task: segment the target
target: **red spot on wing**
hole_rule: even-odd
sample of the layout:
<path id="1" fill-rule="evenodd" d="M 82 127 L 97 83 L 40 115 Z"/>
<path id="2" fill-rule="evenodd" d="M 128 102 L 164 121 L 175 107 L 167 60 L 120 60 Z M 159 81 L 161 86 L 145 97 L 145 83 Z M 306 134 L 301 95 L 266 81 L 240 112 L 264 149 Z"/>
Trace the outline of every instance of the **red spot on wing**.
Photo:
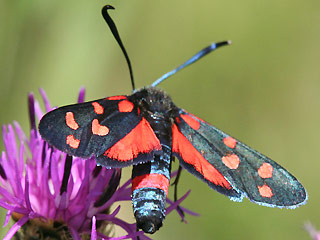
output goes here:
<path id="1" fill-rule="evenodd" d="M 261 196 L 264 197 L 271 198 L 273 195 L 272 189 L 267 185 L 265 184 L 262 186 L 258 186 L 258 189 Z"/>
<path id="2" fill-rule="evenodd" d="M 67 144 L 71 147 L 75 149 L 77 149 L 79 147 L 80 141 L 81 140 L 75 139 L 74 135 L 68 135 L 66 138 L 66 144 Z"/>
<path id="3" fill-rule="evenodd" d="M 130 112 L 132 111 L 134 107 L 133 103 L 127 100 L 124 100 L 118 103 L 119 112 Z"/>
<path id="4" fill-rule="evenodd" d="M 127 97 L 122 95 L 118 96 L 113 96 L 105 98 L 108 100 L 120 100 L 127 99 Z"/>
<path id="5" fill-rule="evenodd" d="M 104 108 L 97 102 L 92 102 L 92 104 L 94 108 L 95 113 L 99 114 L 103 114 L 104 112 Z"/>
<path id="6" fill-rule="evenodd" d="M 200 121 L 204 123 L 206 122 L 202 119 L 188 112 L 187 113 Z M 186 111 L 185 110 L 185 112 L 186 112 Z"/>
<path id="7" fill-rule="evenodd" d="M 168 194 L 169 180 L 164 176 L 165 175 L 152 173 L 153 174 L 147 174 L 140 176 L 135 177 L 132 181 L 132 192 L 137 189 L 148 187 L 162 189 L 166 194 L 167 195 Z"/>
<path id="8" fill-rule="evenodd" d="M 232 148 L 232 149 L 236 147 L 236 145 L 237 141 L 233 138 L 229 136 L 227 138 L 226 136 L 223 140 L 224 144 L 230 148 Z"/>
<path id="9" fill-rule="evenodd" d="M 235 154 L 229 154 L 225 156 L 224 156 L 221 158 L 223 163 L 229 168 L 232 169 L 237 169 L 240 163 L 240 161 L 239 157 Z"/>
<path id="10" fill-rule="evenodd" d="M 215 184 L 226 188 L 231 190 L 231 185 L 218 170 L 214 167 L 200 154 L 198 150 L 193 147 L 193 146 L 187 139 L 178 129 L 175 123 L 172 127 L 172 138 L 173 136 L 172 145 L 172 151 L 180 155 L 183 161 L 191 165 L 207 180 Z"/>
<path id="11" fill-rule="evenodd" d="M 67 126 L 72 129 L 75 130 L 77 130 L 79 127 L 78 123 L 75 120 L 73 112 L 67 112 L 65 117 Z"/>
<path id="12" fill-rule="evenodd" d="M 258 173 L 261 178 L 271 178 L 273 173 L 273 168 L 271 164 L 267 163 L 263 163 L 259 169 L 258 168 Z"/>
<path id="13" fill-rule="evenodd" d="M 200 127 L 200 122 L 194 118 L 190 116 L 185 114 L 182 114 L 180 115 L 183 120 L 192 128 L 195 130 L 198 130 Z"/>
<path id="14" fill-rule="evenodd" d="M 109 128 L 105 126 L 99 124 L 99 123 L 98 119 L 94 119 L 92 122 L 92 133 L 96 135 L 103 136 L 107 135 L 109 132 Z"/>
<path id="15" fill-rule="evenodd" d="M 127 135 L 121 139 L 110 148 L 104 152 L 104 156 L 109 157 L 107 158 L 115 159 L 119 161 L 128 161 L 133 159 L 138 156 L 139 153 L 148 153 L 154 150 L 161 150 L 161 145 L 159 140 L 156 136 L 148 121 L 143 117 L 139 124 L 133 129 Z"/>

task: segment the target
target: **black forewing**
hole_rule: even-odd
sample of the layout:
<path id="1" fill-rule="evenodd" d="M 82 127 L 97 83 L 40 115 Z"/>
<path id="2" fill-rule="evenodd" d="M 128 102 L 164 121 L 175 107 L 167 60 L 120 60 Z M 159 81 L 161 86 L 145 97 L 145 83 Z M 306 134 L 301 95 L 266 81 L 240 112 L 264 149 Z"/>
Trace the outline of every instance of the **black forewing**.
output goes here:
<path id="1" fill-rule="evenodd" d="M 305 190 L 295 177 L 282 167 L 267 157 L 236 140 L 232 138 L 236 142 L 235 146 L 228 147 L 223 140 L 231 137 L 230 136 L 211 125 L 181 109 L 176 123 L 180 131 L 184 135 L 209 163 L 215 167 L 230 183 L 234 189 L 240 192 L 243 196 L 247 196 L 250 200 L 259 204 L 274 207 L 281 207 L 294 208 L 306 202 L 307 198 L 307 194 Z M 234 169 L 229 168 L 222 162 L 222 157 L 237 156 L 240 160 L 238 166 Z M 184 115 L 190 117 L 200 123 L 199 128 L 197 129 L 192 128 L 182 117 Z M 259 174 L 258 170 L 263 168 L 262 165 L 270 167 L 262 174 L 262 178 Z M 230 196 L 231 199 L 237 201 L 242 199 Z M 265 176 L 271 173 L 272 171 L 272 176 Z"/>
<path id="2" fill-rule="evenodd" d="M 97 157 L 102 156 L 104 152 L 125 136 L 138 125 L 142 118 L 140 114 L 138 114 L 138 109 L 135 105 L 131 112 L 120 112 L 119 110 L 118 103 L 124 99 L 115 100 L 101 99 L 95 101 L 71 105 L 56 109 L 46 114 L 41 120 L 39 126 L 40 133 L 47 142 L 60 150 L 69 154 L 83 158 L 88 158 L 93 155 Z M 92 122 L 94 119 L 98 119 L 100 125 L 108 127 L 109 131 L 108 135 L 102 136 L 92 134 Z M 75 130 L 66 125 L 66 112 L 73 112 L 75 122 L 79 125 L 79 128 Z M 66 144 L 66 136 L 73 135 L 75 139 L 80 140 L 79 146 L 77 148 L 73 148 Z M 103 109 L 103 114 L 97 114 L 94 110 L 93 104 L 94 102 L 99 104 Z"/>

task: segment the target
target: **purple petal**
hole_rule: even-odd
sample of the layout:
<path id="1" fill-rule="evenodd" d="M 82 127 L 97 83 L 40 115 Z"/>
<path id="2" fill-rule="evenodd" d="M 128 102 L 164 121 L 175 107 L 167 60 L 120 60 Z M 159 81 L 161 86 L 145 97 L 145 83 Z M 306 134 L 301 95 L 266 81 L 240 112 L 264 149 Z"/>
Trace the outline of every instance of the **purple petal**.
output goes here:
<path id="1" fill-rule="evenodd" d="M 9 161 L 12 166 L 14 166 L 16 157 L 17 157 L 17 147 L 15 139 L 15 136 L 13 128 L 11 124 L 9 124 L 7 130 L 5 127 L 3 130 L 3 139 Z"/>
<path id="2" fill-rule="evenodd" d="M 74 228 L 69 226 L 69 230 L 71 231 L 71 234 L 74 240 L 81 240 L 81 238 L 79 234 Z"/>
<path id="3" fill-rule="evenodd" d="M 119 206 L 112 212 L 114 213 L 108 214 L 98 214 L 96 218 L 99 220 L 105 220 L 110 221 L 118 214 L 120 210 L 120 206 Z"/>
<path id="4" fill-rule="evenodd" d="M 51 107 L 48 99 L 45 92 L 42 88 L 39 88 L 39 91 L 42 97 L 45 107 L 46 112 L 52 111 L 51 110 L 52 108 Z"/>
<path id="5" fill-rule="evenodd" d="M 2 152 L 1 157 L 1 162 L 4 170 L 6 174 L 7 180 L 4 185 L 4 186 L 8 186 L 8 190 L 11 192 L 14 192 L 15 190 L 15 188 L 13 176 L 15 174 L 11 174 L 9 171 L 8 174 L 6 170 L 13 169 L 13 167 L 8 160 L 7 156 L 5 152 Z M 6 197 L 6 195 L 3 196 Z"/>
<path id="6" fill-rule="evenodd" d="M 81 87 L 79 93 L 78 99 L 78 103 L 80 103 L 84 102 L 85 96 L 85 87 Z"/>
<path id="7" fill-rule="evenodd" d="M 108 215 L 115 217 L 119 212 L 121 207 L 120 205 L 113 211 L 114 212 Z"/>
<path id="8" fill-rule="evenodd" d="M 35 113 L 39 121 L 43 116 L 44 115 L 42 110 L 41 109 L 38 101 L 35 101 L 34 107 L 35 109 Z"/>
<path id="9" fill-rule="evenodd" d="M 193 216 L 199 216 L 201 215 L 188 209 L 181 206 L 179 206 L 180 208 L 183 212 Z M 167 214 L 169 214 L 168 210 L 170 207 L 170 212 L 171 211 L 175 209 L 174 208 L 178 207 L 177 206 L 173 206 L 173 204 L 174 204 L 181 200 L 181 199 L 175 202 L 167 198 L 167 203 L 171 205 L 167 210 Z M 184 196 L 190 193 L 190 189 L 189 191 L 181 198 L 186 197 Z M 172 210 L 171 210 L 171 206 L 173 208 Z M 184 199 L 186 198 L 182 199 L 183 202 Z M 177 204 L 179 205 L 181 202 L 179 203 Z M 180 213 L 179 215 L 181 216 Z M 179 214 L 179 211 L 178 212 Z"/>
<path id="10" fill-rule="evenodd" d="M 177 171 L 171 172 L 171 178 L 175 177 L 177 175 L 178 171 L 179 170 L 175 170 Z"/>
<path id="11" fill-rule="evenodd" d="M 183 212 L 193 216 L 197 216 L 196 217 L 200 216 L 200 214 L 192 211 L 186 208 L 180 206 L 180 208 Z"/>
<path id="12" fill-rule="evenodd" d="M 34 97 L 33 93 L 30 93 L 28 97 L 28 101 L 29 113 L 29 117 L 30 125 L 31 129 L 35 130 L 36 128 L 35 114 L 34 101 Z"/>
<path id="13" fill-rule="evenodd" d="M 55 204 L 56 208 L 62 210 L 66 209 L 68 205 L 68 201 L 69 199 L 67 197 L 67 193 L 65 192 L 63 192 L 62 195 L 57 195 L 55 200 Z"/>
<path id="14" fill-rule="evenodd" d="M 4 169 L 2 165 L 1 164 L 0 162 L 0 175 L 3 180 L 7 180 L 7 177 Z"/>
<path id="15" fill-rule="evenodd" d="M 28 140 L 26 136 L 19 123 L 15 121 L 13 122 L 15 129 L 15 130 L 19 139 L 19 140 L 21 143 L 24 142 L 28 142 Z"/>
<path id="16" fill-rule="evenodd" d="M 32 209 L 29 196 L 29 179 L 28 174 L 29 176 L 28 172 L 29 172 L 27 167 L 24 169 L 26 169 L 25 182 L 25 198 L 26 206 L 28 210 L 32 211 Z"/>
<path id="17" fill-rule="evenodd" d="M 0 207 L 10 210 L 10 211 L 19 213 L 23 214 L 27 214 L 30 212 L 27 210 L 23 207 L 19 207 L 19 204 L 13 205 L 7 203 L 6 201 L 0 200 Z"/>
<path id="18" fill-rule="evenodd" d="M 186 208 L 180 206 L 180 208 L 183 212 L 188 214 L 192 216 L 199 217 L 200 215 L 201 214 L 192 211 Z"/>
<path id="19" fill-rule="evenodd" d="M 166 210 L 166 214 L 169 214 L 172 210 L 176 209 L 181 202 L 188 196 L 191 191 L 190 189 L 186 194 L 184 194 L 181 198 L 170 205 Z M 179 212 L 178 210 L 178 212 L 181 217 L 181 214 Z M 170 200 L 167 202 L 171 202 Z"/>
<path id="20" fill-rule="evenodd" d="M 49 210 L 49 204 L 51 201 L 54 202 L 54 198 L 51 193 L 50 189 L 50 185 L 51 179 L 49 179 L 49 169 L 50 163 L 51 157 L 50 159 L 51 154 L 51 150 L 50 148 L 46 150 L 42 150 L 45 152 L 45 157 L 43 165 L 42 174 L 42 182 L 48 184 L 44 184 L 43 188 L 41 189 L 43 192 L 44 196 L 47 196 L 48 199 L 45 202 L 41 208 L 45 211 Z M 45 146 L 42 147 L 45 148 Z"/>
<path id="21" fill-rule="evenodd" d="M 305 229 L 310 235 L 314 240 L 320 240 L 320 232 L 317 231 L 313 225 L 309 222 L 307 222 L 304 226 Z"/>
<path id="22" fill-rule="evenodd" d="M 18 204 L 19 204 L 23 201 L 21 199 L 16 197 L 11 194 L 13 193 L 11 193 L 2 187 L 0 185 L 0 195 L 4 198 L 0 199 L 0 202 L 6 203 L 8 202 Z"/>
<path id="23" fill-rule="evenodd" d="M 4 127 L 3 131 L 3 135 L 4 143 L 6 148 L 7 156 L 6 154 L 2 154 L 1 158 L 4 169 L 9 169 L 14 173 L 8 174 L 6 174 L 8 181 L 9 185 L 11 186 L 13 191 L 19 198 L 23 198 L 23 192 L 21 184 L 21 177 L 19 174 L 17 163 L 16 159 L 18 158 L 17 148 L 15 136 L 14 131 L 11 125 L 8 125 L 8 133 Z"/>
<path id="24" fill-rule="evenodd" d="M 94 215 L 92 218 L 92 227 L 91 236 L 91 240 L 97 240 L 97 236 L 96 225 L 96 218 Z"/>
<path id="25" fill-rule="evenodd" d="M 85 163 L 84 169 L 85 173 L 83 178 L 81 179 L 81 174 L 79 174 L 78 179 L 80 179 L 81 183 L 81 184 L 77 192 L 76 196 L 74 196 L 74 204 L 77 203 L 81 203 L 82 206 L 81 200 L 82 201 L 87 197 L 90 186 L 90 178 L 89 180 L 90 172 L 89 161 L 88 159 Z M 79 159 L 75 159 L 78 160 L 83 161 L 85 160 Z M 83 165 L 81 165 L 82 167 L 83 169 Z M 74 174 L 76 173 L 74 172 L 73 172 Z"/>
<path id="26" fill-rule="evenodd" d="M 61 167 L 60 163 L 59 165 L 59 161 L 60 155 L 62 159 L 63 157 L 59 152 L 55 151 L 56 152 L 52 152 L 51 163 L 50 168 L 51 178 L 54 191 L 55 194 L 58 194 L 59 192 L 60 187 L 61 183 L 59 177 L 59 167 Z"/>
<path id="27" fill-rule="evenodd" d="M 71 173 L 72 161 L 72 156 L 68 154 L 65 160 L 64 170 L 63 177 L 60 189 L 60 195 L 61 195 L 65 192 L 67 192 L 68 185 L 69 179 Z"/>
<path id="28" fill-rule="evenodd" d="M 36 135 L 35 130 L 31 130 L 30 133 L 30 140 L 27 142 L 29 149 L 30 147 L 30 151 L 32 155 L 32 159 L 29 160 L 32 160 L 32 162 L 35 157 L 34 155 L 38 152 L 39 139 L 37 137 L 37 133 Z"/>
<path id="29" fill-rule="evenodd" d="M 131 200 L 131 187 L 128 185 L 130 185 L 132 180 L 130 179 L 124 183 L 118 190 L 116 193 L 117 193 L 115 200 L 116 201 L 120 201 Z M 129 196 L 129 200 L 128 198 Z"/>
<path id="30" fill-rule="evenodd" d="M 4 240 L 10 240 L 19 229 L 29 220 L 29 216 L 26 215 L 24 216 L 15 223 L 10 229 L 6 235 L 3 239 Z"/>
<path id="31" fill-rule="evenodd" d="M 19 155 L 18 160 L 17 158 L 18 166 L 18 172 L 19 176 L 23 176 L 24 166 L 25 162 L 24 164 L 24 154 L 26 153 L 25 151 L 25 147 L 24 142 L 21 142 L 20 146 Z"/>
<path id="32" fill-rule="evenodd" d="M 150 238 L 145 236 L 143 231 L 135 231 L 131 233 L 123 236 L 117 237 L 109 237 L 103 234 L 98 232 L 97 235 L 101 238 L 105 240 L 112 240 L 129 239 L 133 239 L 139 236 L 139 239 L 142 240 L 153 240 Z"/>
<path id="33" fill-rule="evenodd" d="M 135 234 L 137 232 L 136 229 L 135 224 L 130 224 L 118 218 L 114 218 L 112 219 L 112 223 L 113 223 L 119 226 L 125 230 L 128 234 Z"/>
<path id="34" fill-rule="evenodd" d="M 131 179 L 130 179 L 127 181 L 119 188 L 118 189 L 109 201 L 104 204 L 103 207 L 109 206 L 112 202 L 122 201 L 131 200 L 131 187 L 128 186 L 131 184 Z"/>
<path id="35" fill-rule="evenodd" d="M 42 151 L 44 143 L 42 142 L 41 144 L 37 144 L 37 149 L 34 150 L 33 155 L 33 161 L 35 161 L 36 169 L 37 173 L 35 177 L 36 177 L 37 186 L 39 186 L 43 185 L 42 179 L 41 178 L 41 174 L 43 170 L 43 166 Z"/>
<path id="36" fill-rule="evenodd" d="M 112 237 L 107 239 L 111 240 L 115 240 L 130 239 L 128 238 L 134 239 L 136 237 L 140 236 L 140 239 L 142 239 L 141 236 L 143 236 L 144 232 L 143 231 L 140 231 L 126 235 L 118 237 Z"/>
<path id="37" fill-rule="evenodd" d="M 109 183 L 104 190 L 102 188 L 101 191 L 103 191 L 103 192 L 97 200 L 94 205 L 96 207 L 107 206 L 109 205 L 103 205 L 106 203 L 113 197 L 119 185 L 121 176 L 121 169 L 114 169 L 109 171 L 114 173 L 107 175 L 110 176 Z M 100 176 L 97 180 L 97 184 L 99 182 L 103 181 L 103 180 Z"/>
<path id="38" fill-rule="evenodd" d="M 6 214 L 6 215 L 3 227 L 7 226 L 7 225 L 9 222 L 11 217 L 12 211 L 8 210 Z"/>
<path id="39" fill-rule="evenodd" d="M 119 189 L 121 189 L 125 188 L 129 186 L 130 183 L 131 185 L 131 179 L 127 180 Z"/>

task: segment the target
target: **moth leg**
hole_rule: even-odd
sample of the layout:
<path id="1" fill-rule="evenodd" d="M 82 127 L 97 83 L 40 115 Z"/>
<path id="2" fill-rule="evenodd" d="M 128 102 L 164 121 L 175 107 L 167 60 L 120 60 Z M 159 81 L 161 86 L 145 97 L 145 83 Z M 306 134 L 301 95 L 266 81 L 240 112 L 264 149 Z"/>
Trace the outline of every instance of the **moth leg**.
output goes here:
<path id="1" fill-rule="evenodd" d="M 177 188 L 179 180 L 181 175 L 182 169 L 181 165 L 179 165 L 178 171 L 174 181 L 172 184 L 173 186 L 174 184 L 174 200 L 175 202 L 178 200 L 177 193 L 177 189 L 179 188 Z M 179 205 L 177 206 L 177 210 L 182 217 L 182 222 L 183 220 L 185 215 L 183 210 L 181 209 Z"/>

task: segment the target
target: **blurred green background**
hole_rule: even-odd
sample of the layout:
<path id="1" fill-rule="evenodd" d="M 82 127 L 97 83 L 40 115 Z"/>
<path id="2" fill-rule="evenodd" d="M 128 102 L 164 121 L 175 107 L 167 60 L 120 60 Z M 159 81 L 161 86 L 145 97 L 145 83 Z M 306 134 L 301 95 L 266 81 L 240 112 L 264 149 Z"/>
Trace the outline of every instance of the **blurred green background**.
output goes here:
<path id="1" fill-rule="evenodd" d="M 169 93 L 177 105 L 195 114 L 275 160 L 288 169 L 303 183 L 309 194 L 308 204 L 295 210 L 273 209 L 252 204 L 247 199 L 242 203 L 235 203 L 215 192 L 187 172 L 183 172 L 179 193 L 192 189 L 189 198 L 184 202 L 185 206 L 201 214 L 200 218 L 187 216 L 188 224 L 181 223 L 176 213 L 169 214 L 162 229 L 151 237 L 155 239 L 310 239 L 303 229 L 304 222 L 311 221 L 320 229 L 319 206 L 320 199 L 319 182 L 320 157 L 318 153 L 320 138 L 320 46 L 320 2 L 316 0 L 301 1 L 295 0 L 260 0 L 228 1 L 208 0 L 186 1 L 115 0 L 105 1 L 71 0 L 67 1 L 39 0 L 0 0 L 0 124 L 7 124 L 17 119 L 26 131 L 29 127 L 27 112 L 27 93 L 33 91 L 39 99 L 38 87 L 44 88 L 53 105 L 61 106 L 75 102 L 79 88 L 85 85 L 87 92 L 86 99 L 91 100 L 118 94 L 130 94 L 131 86 L 127 67 L 123 56 L 100 14 L 101 7 L 105 4 L 113 4 L 117 10 L 110 12 L 117 25 L 132 62 L 137 87 L 148 85 L 163 74 L 184 61 L 193 54 L 213 41 L 232 40 L 232 46 L 222 48 L 163 83 L 161 87 Z M 129 202 L 123 209 L 122 216 L 130 222 L 134 221 Z M 129 178 L 131 168 L 124 170 Z"/>

